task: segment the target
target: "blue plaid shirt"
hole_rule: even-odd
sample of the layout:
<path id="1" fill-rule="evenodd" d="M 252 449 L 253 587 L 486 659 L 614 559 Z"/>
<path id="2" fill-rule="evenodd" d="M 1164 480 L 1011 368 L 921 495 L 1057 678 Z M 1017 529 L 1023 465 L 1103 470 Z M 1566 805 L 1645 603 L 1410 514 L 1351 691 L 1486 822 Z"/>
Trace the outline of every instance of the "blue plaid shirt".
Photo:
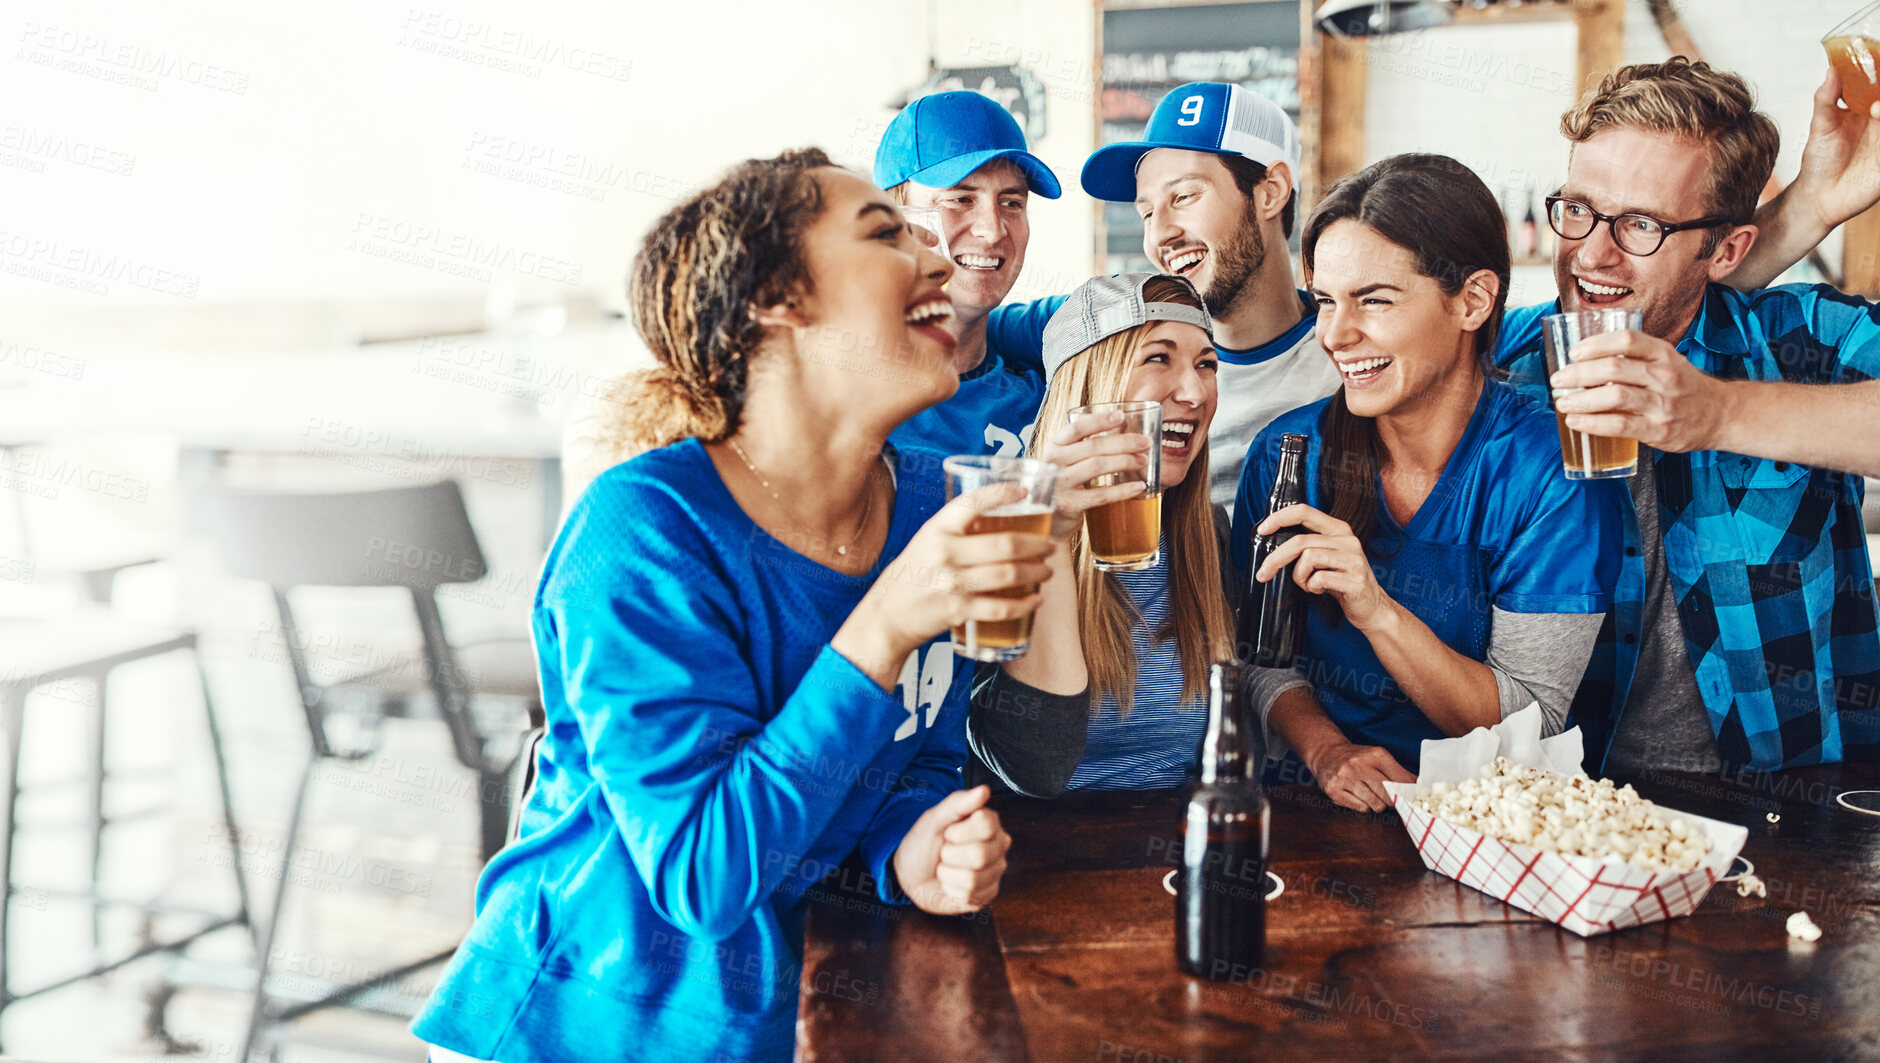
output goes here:
<path id="1" fill-rule="evenodd" d="M 1875 587 L 1860 515 L 1864 483 L 1859 475 L 1718 451 L 1659 455 L 1655 464 L 1663 543 L 1642 546 L 1629 492 L 1625 504 L 1625 552 L 1615 602 L 1575 704 L 1574 715 L 1588 733 L 1589 764 L 1600 764 L 1627 699 L 1637 662 L 1645 583 L 1643 550 L 1662 548 L 1691 665 L 1724 762 L 1761 771 L 1828 762 L 1871 752 L 1880 739 L 1880 637 L 1877 633 Z M 1700 371 L 1721 379 L 1843 384 L 1880 377 L 1880 308 L 1825 286 L 1788 285 L 1746 294 L 1712 283 L 1698 315 L 1677 347 Z M 1546 404 L 1549 400 L 1540 318 L 1560 311 L 1557 302 L 1507 311 L 1495 359 L 1518 389 Z"/>

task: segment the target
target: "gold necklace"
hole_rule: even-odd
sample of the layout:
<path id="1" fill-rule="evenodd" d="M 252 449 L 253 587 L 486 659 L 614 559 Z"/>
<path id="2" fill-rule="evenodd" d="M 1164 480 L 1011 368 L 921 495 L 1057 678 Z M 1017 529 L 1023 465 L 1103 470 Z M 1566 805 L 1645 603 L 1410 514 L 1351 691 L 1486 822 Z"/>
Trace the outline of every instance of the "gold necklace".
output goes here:
<path id="1" fill-rule="evenodd" d="M 860 539 L 866 531 L 872 512 L 874 493 L 872 475 L 867 487 L 863 510 L 856 529 L 851 535 L 851 545 L 835 545 L 837 555 L 846 557 L 853 542 Z M 757 468 L 735 439 L 727 438 L 726 442 L 740 458 L 755 477 L 783 510 L 788 514 L 788 507 L 783 504 L 781 496 Z M 886 459 L 883 454 L 880 459 L 885 463 Z"/>

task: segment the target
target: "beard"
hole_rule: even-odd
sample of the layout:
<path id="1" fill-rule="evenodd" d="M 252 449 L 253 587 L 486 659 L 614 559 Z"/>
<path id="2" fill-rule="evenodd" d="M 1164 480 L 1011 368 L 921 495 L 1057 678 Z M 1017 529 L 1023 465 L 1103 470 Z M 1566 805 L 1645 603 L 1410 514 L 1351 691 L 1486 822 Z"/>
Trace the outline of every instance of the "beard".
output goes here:
<path id="1" fill-rule="evenodd" d="M 1621 285 L 1632 289 L 1632 294 L 1624 301 L 1623 308 L 1640 310 L 1643 330 L 1647 334 L 1675 344 L 1683 339 L 1703 302 L 1708 288 L 1708 277 L 1700 266 L 1694 265 L 1691 269 L 1654 283 L 1653 290 L 1643 291 L 1636 287 L 1637 278 L 1628 276 L 1620 279 Z M 1557 260 L 1554 273 L 1562 308 L 1569 311 L 1601 308 L 1585 304 L 1581 299 L 1571 260 Z"/>
<path id="2" fill-rule="evenodd" d="M 1213 250 L 1214 264 L 1213 275 L 1202 297 L 1210 315 L 1217 317 L 1226 316 L 1242 298 L 1252 296 L 1250 281 L 1263 265 L 1266 255 L 1264 240 L 1257 223 L 1250 216 L 1243 216 L 1241 224 L 1221 247 Z"/>

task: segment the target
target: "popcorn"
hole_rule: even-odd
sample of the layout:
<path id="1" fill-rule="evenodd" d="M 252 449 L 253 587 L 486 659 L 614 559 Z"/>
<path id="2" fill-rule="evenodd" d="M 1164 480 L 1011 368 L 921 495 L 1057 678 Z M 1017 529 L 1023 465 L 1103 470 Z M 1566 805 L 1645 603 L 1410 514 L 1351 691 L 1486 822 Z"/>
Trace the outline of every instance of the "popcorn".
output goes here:
<path id="1" fill-rule="evenodd" d="M 1792 937 L 1802 941 L 1811 943 L 1820 939 L 1822 935 L 1821 929 L 1816 925 L 1805 911 L 1798 911 L 1790 916 L 1786 923 L 1787 934 Z"/>
<path id="2" fill-rule="evenodd" d="M 1456 784 L 1438 782 L 1417 790 L 1414 805 L 1451 823 L 1508 842 L 1560 853 L 1610 861 L 1626 861 L 1652 871 L 1667 870 L 1683 873 L 1695 870 L 1714 846 L 1708 834 L 1678 814 L 1665 811 L 1639 796 L 1630 784 L 1615 788 L 1610 779 L 1595 780 L 1517 764 L 1498 756 L 1473 778 Z"/>
<path id="3" fill-rule="evenodd" d="M 1745 873 L 1737 880 L 1737 891 L 1740 897 L 1748 897 L 1753 893 L 1757 896 L 1767 898 L 1767 891 L 1765 883 L 1758 877 L 1750 873 Z"/>

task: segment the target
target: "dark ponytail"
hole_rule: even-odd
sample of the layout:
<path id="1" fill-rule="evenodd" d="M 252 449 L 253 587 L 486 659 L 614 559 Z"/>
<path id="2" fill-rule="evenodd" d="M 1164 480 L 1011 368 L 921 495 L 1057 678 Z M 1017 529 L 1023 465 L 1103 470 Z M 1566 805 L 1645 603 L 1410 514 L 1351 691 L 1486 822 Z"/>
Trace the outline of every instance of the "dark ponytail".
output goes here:
<path id="1" fill-rule="evenodd" d="M 1485 378 L 1495 377 L 1492 359 L 1507 298 L 1511 266 L 1505 217 L 1495 196 L 1472 170 L 1446 155 L 1400 154 L 1381 161 L 1334 184 L 1309 218 L 1302 236 L 1302 257 L 1309 274 L 1314 268 L 1316 247 L 1327 229 L 1340 220 L 1354 220 L 1415 255 L 1417 272 L 1434 280 L 1447 297 L 1458 295 L 1469 277 L 1481 270 L 1493 271 L 1500 283 L 1492 313 L 1475 335 L 1475 356 Z M 1380 448 L 1374 419 L 1352 414 L 1342 387 L 1333 396 L 1323 418 L 1319 481 L 1319 495 L 1329 515 L 1348 524 L 1361 542 L 1368 542 L 1375 529 Z"/>

